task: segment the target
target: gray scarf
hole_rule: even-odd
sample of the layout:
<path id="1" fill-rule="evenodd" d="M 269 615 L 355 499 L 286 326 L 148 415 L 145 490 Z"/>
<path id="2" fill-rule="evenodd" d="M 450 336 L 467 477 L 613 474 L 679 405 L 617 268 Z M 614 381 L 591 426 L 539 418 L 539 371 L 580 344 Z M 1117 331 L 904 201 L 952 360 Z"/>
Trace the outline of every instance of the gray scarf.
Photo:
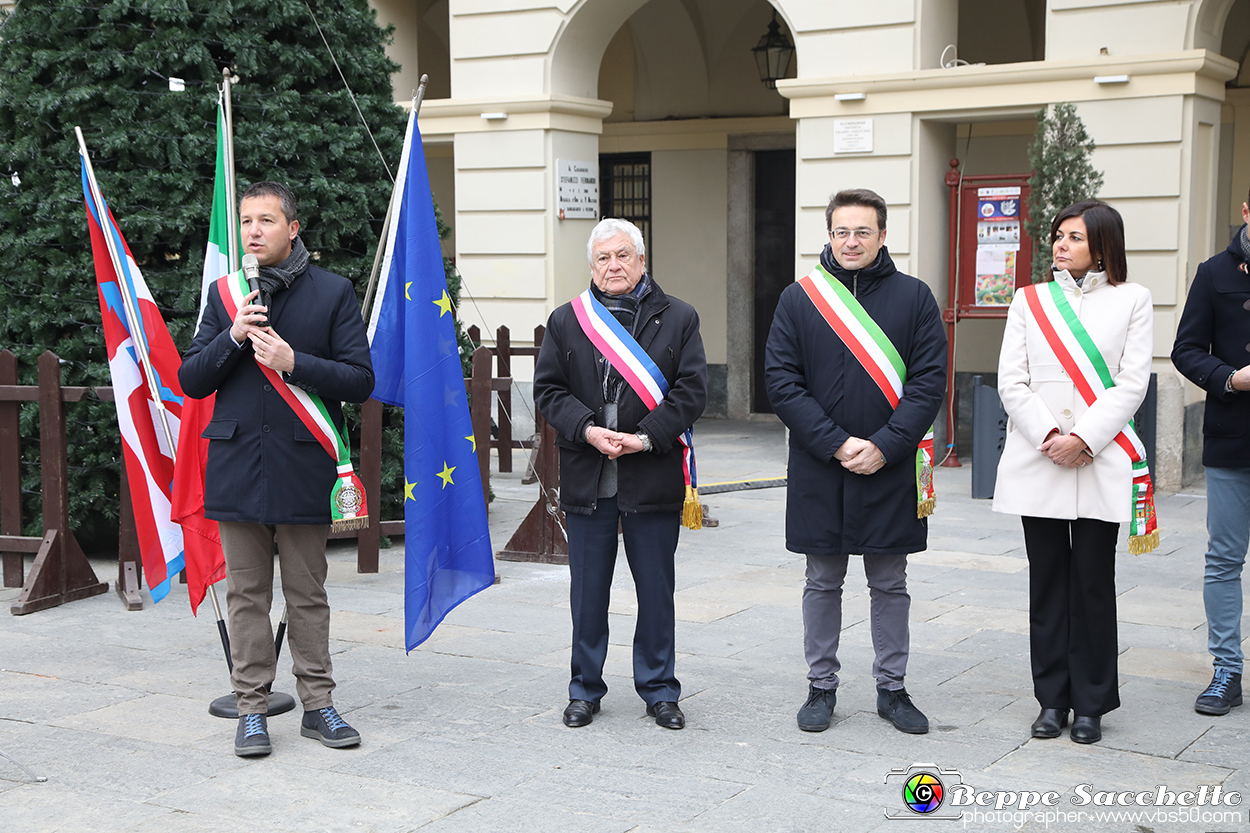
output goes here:
<path id="1" fill-rule="evenodd" d="M 292 242 L 292 250 L 289 256 L 281 263 L 275 266 L 261 266 L 259 272 L 260 297 L 257 302 L 266 307 L 270 307 L 273 295 L 289 288 L 295 280 L 307 270 L 310 256 L 300 237 L 296 236 Z"/>
<path id="2" fill-rule="evenodd" d="M 1238 239 L 1243 255 L 1243 260 L 1250 264 L 1250 235 L 1248 235 L 1248 225 L 1243 225 L 1239 233 Z"/>

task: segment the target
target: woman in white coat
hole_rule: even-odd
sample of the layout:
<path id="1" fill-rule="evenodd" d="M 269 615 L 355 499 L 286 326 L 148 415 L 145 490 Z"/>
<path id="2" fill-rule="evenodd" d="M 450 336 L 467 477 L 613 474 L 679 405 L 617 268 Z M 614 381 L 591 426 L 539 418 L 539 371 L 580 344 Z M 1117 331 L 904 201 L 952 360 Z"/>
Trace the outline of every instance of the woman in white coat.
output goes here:
<path id="1" fill-rule="evenodd" d="M 1101 715 L 1118 708 L 1115 548 L 1120 524 L 1130 521 L 1134 506 L 1132 461 L 1116 438 L 1126 427 L 1146 395 L 1152 356 L 1152 298 L 1146 287 L 1128 282 L 1122 217 L 1101 201 L 1084 201 L 1062 210 L 1051 225 L 1054 266 L 1049 281 L 1017 292 L 1010 307 L 999 362 L 998 389 L 1009 418 L 1006 441 L 998 469 L 993 511 L 1021 515 L 1030 570 L 1030 636 L 1032 675 L 1041 712 L 1031 728 L 1033 738 L 1059 737 L 1072 709 L 1074 716 L 1070 738 L 1082 744 L 1101 740 Z M 1111 382 L 1089 406 L 1058 354 L 1056 340 L 1068 342 L 1068 368 L 1084 343 L 1083 359 L 1100 354 Z M 1075 314 L 1078 325 L 1064 324 L 1064 316 Z M 1089 334 L 1083 343 L 1076 334 L 1082 329 Z"/>

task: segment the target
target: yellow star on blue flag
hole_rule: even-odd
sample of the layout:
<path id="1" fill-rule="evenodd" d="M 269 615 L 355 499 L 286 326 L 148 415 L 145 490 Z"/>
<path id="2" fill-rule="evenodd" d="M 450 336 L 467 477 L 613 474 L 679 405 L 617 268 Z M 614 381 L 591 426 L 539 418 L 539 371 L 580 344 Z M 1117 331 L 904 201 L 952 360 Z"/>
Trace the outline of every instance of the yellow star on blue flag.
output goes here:
<path id="1" fill-rule="evenodd" d="M 464 441 L 473 435 L 456 338 L 454 309 L 448 293 L 420 136 L 414 116 L 410 117 L 390 214 L 399 226 L 388 245 L 377 301 L 371 313 L 369 332 L 375 379 L 374 398 L 405 408 L 403 472 L 419 474 L 416 482 L 405 481 L 405 646 L 409 651 L 426 640 L 447 614 L 459 604 L 494 583 L 494 562 L 475 447 Z"/>

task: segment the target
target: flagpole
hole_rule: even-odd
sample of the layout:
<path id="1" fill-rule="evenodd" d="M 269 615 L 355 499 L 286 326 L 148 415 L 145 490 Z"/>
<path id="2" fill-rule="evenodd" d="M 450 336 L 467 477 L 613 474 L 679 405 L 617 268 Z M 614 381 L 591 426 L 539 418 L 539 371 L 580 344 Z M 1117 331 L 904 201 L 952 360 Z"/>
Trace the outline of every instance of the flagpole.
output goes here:
<path id="1" fill-rule="evenodd" d="M 237 215 L 236 184 L 234 170 L 233 130 L 232 107 L 232 78 L 229 67 L 224 67 L 222 71 L 223 77 L 225 124 L 225 135 L 224 139 L 227 198 L 227 224 L 228 262 L 231 273 L 240 270 L 239 224 Z"/>
<path id="2" fill-rule="evenodd" d="M 224 152 L 224 167 L 227 196 L 226 216 L 227 236 L 227 260 L 231 274 L 239 270 L 239 232 L 235 194 L 232 116 L 232 77 L 229 67 L 222 67 L 225 126 L 225 134 L 222 145 Z M 207 590 L 214 612 L 221 642 L 229 671 L 233 673 L 233 665 L 228 630 L 215 588 L 215 582 L 208 582 Z M 232 694 L 217 698 L 210 705 L 210 713 L 224 717 L 237 717 L 237 705 Z"/>
<path id="3" fill-rule="evenodd" d="M 136 301 L 132 295 L 111 230 L 112 225 L 97 182 L 81 128 L 74 126 L 82 160 L 87 171 L 91 196 L 117 280 L 132 340 L 146 379 L 151 399 L 157 411 L 167 442 L 171 461 L 175 460 L 177 450 L 168 419 L 168 413 L 160 393 L 160 389 L 147 350 L 147 343 Z"/>
<path id="4" fill-rule="evenodd" d="M 394 204 L 395 194 L 399 186 L 397 181 L 388 204 L 370 277 L 362 306 L 362 316 L 365 322 L 369 322 L 369 312 L 373 299 L 391 223 Z M 426 90 L 429 75 L 423 74 L 420 79 L 419 87 L 416 91 L 412 100 L 411 109 L 414 118 L 418 115 Z"/>

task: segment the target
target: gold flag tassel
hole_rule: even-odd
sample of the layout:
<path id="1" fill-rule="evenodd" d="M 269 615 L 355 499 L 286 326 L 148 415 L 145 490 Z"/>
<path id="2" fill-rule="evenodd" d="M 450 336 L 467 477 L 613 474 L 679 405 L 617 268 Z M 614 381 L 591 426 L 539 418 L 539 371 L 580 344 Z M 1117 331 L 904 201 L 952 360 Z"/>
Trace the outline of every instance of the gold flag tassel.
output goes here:
<path id="1" fill-rule="evenodd" d="M 1134 555 L 1139 555 L 1151 552 L 1158 548 L 1160 543 L 1159 531 L 1157 529 L 1147 535 L 1131 536 L 1128 543 L 1129 552 Z"/>
<path id="2" fill-rule="evenodd" d="M 930 498 L 919 501 L 917 505 L 917 517 L 923 519 L 933 514 L 935 510 L 935 498 Z"/>
<path id="3" fill-rule="evenodd" d="M 683 525 L 692 530 L 703 529 L 703 511 L 696 488 L 688 485 L 685 489 L 685 499 L 683 507 Z"/>

